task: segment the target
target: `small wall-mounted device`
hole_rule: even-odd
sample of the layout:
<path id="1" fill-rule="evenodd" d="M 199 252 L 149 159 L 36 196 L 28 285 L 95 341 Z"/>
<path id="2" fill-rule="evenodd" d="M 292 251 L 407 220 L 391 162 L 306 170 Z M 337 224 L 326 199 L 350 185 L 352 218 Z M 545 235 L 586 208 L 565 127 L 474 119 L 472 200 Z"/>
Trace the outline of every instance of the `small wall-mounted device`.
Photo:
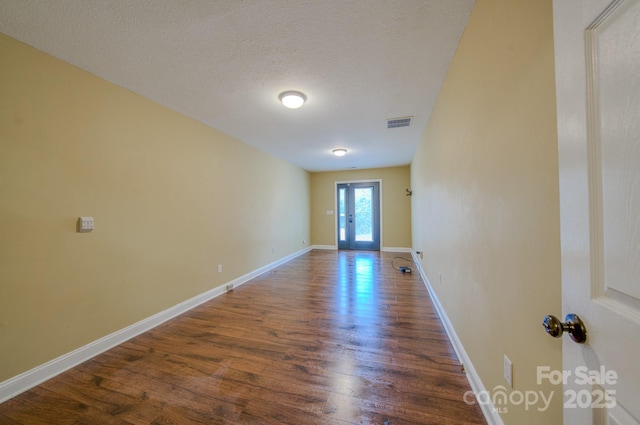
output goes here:
<path id="1" fill-rule="evenodd" d="M 90 232 L 95 229 L 94 228 L 94 218 L 92 217 L 79 217 L 77 223 L 77 232 L 80 233 L 86 233 Z"/>

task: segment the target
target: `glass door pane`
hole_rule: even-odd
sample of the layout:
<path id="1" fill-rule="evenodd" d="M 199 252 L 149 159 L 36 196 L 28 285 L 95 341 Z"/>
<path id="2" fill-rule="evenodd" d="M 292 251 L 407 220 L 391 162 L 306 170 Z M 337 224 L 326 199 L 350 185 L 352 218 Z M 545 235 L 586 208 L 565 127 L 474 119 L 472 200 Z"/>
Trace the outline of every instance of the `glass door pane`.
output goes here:
<path id="1" fill-rule="evenodd" d="M 373 187 L 366 187 L 364 188 L 354 188 L 355 225 L 355 240 L 360 241 L 373 242 L 373 218 L 372 211 Z"/>
<path id="2" fill-rule="evenodd" d="M 338 199 L 338 215 L 339 237 L 339 241 L 346 241 L 347 236 L 346 219 L 346 188 L 339 188 Z"/>

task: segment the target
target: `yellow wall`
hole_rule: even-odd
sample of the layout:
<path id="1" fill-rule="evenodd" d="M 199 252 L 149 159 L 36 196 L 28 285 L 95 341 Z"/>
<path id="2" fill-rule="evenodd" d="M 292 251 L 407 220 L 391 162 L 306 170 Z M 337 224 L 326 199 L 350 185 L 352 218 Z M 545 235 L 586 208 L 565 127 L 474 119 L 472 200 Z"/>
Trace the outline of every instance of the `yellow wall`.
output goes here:
<path id="1" fill-rule="evenodd" d="M 540 322 L 546 314 L 561 313 L 558 173 L 551 1 L 509 0 L 478 0 L 448 73 L 438 100 L 411 167 L 413 191 L 412 222 L 414 249 L 426 252 L 421 264 L 445 309 L 463 345 L 487 390 L 506 384 L 503 375 L 503 354 L 514 362 L 514 390 L 556 392 L 548 412 L 537 411 L 541 404 L 528 409 L 508 403 L 508 413 L 502 415 L 505 424 L 558 424 L 562 422 L 562 387 L 536 386 L 536 368 L 539 364 L 561 369 L 561 342 L 545 335 Z"/>
<path id="2" fill-rule="evenodd" d="M 321 172 L 311 173 L 311 236 L 313 245 L 337 246 L 335 216 L 336 210 L 335 183 L 340 182 L 381 179 L 381 203 L 382 213 L 381 220 L 382 234 L 381 249 L 388 248 L 411 248 L 411 198 L 407 196 L 405 190 L 410 187 L 410 170 L 409 166 L 330 172 Z M 335 215 L 327 215 L 326 210 L 332 210 Z"/>
<path id="3" fill-rule="evenodd" d="M 309 244 L 309 173 L 259 151 L 217 131 L 0 34 L 0 271 L 0 381 L 8 378 L 297 251 Z M 82 214 L 95 217 L 95 231 L 87 234 L 75 233 L 76 218 Z M 223 273 L 217 273 L 217 264 L 223 264 Z"/>

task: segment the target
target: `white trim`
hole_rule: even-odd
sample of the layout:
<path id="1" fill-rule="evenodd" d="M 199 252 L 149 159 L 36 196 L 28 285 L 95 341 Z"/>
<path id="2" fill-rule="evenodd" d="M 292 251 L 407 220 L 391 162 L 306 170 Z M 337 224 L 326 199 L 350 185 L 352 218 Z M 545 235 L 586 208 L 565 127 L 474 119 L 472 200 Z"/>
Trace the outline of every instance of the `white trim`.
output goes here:
<path id="1" fill-rule="evenodd" d="M 295 258 L 312 250 L 312 246 L 289 255 L 226 283 L 173 306 L 167 309 L 79 348 L 0 383 L 0 403 L 5 401 L 66 371 L 96 356 L 185 312 L 226 292 L 226 287 L 231 284 L 235 288 L 266 272 L 275 268 Z"/>
<path id="2" fill-rule="evenodd" d="M 335 245 L 314 245 L 313 244 L 312 249 L 325 250 L 336 250 L 339 248 Z"/>
<path id="3" fill-rule="evenodd" d="M 415 252 L 412 252 L 414 262 L 423 280 L 442 323 L 459 360 L 463 365 L 472 390 L 476 394 L 487 390 L 486 389 L 472 363 L 454 329 L 444 309 L 430 283 L 423 269 Z M 504 425 L 504 424 L 497 410 L 492 403 L 484 403 L 479 405 L 488 424 L 489 425 Z"/>
<path id="4" fill-rule="evenodd" d="M 411 253 L 412 249 L 411 248 L 401 247 L 383 247 L 379 250 L 382 252 L 394 252 Z M 338 250 L 338 247 L 335 245 L 314 245 L 310 248 L 312 249 L 325 250 Z"/>
<path id="5" fill-rule="evenodd" d="M 380 250 L 380 251 L 385 252 L 394 252 L 411 253 L 413 249 L 409 248 L 399 247 L 382 247 Z"/>

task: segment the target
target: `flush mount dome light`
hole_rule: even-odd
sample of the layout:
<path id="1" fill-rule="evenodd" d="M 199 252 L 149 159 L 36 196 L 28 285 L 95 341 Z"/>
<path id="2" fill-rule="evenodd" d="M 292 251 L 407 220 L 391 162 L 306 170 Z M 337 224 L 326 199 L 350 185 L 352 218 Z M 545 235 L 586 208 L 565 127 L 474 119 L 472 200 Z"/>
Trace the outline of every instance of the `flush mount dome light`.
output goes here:
<path id="1" fill-rule="evenodd" d="M 347 153 L 347 149 L 341 148 L 336 148 L 338 149 L 333 149 L 332 152 L 334 155 L 339 157 L 343 156 Z"/>
<path id="2" fill-rule="evenodd" d="M 306 96 L 302 93 L 297 91 L 287 91 L 280 94 L 279 97 L 280 100 L 284 106 L 291 109 L 295 109 L 301 107 L 306 100 Z"/>

